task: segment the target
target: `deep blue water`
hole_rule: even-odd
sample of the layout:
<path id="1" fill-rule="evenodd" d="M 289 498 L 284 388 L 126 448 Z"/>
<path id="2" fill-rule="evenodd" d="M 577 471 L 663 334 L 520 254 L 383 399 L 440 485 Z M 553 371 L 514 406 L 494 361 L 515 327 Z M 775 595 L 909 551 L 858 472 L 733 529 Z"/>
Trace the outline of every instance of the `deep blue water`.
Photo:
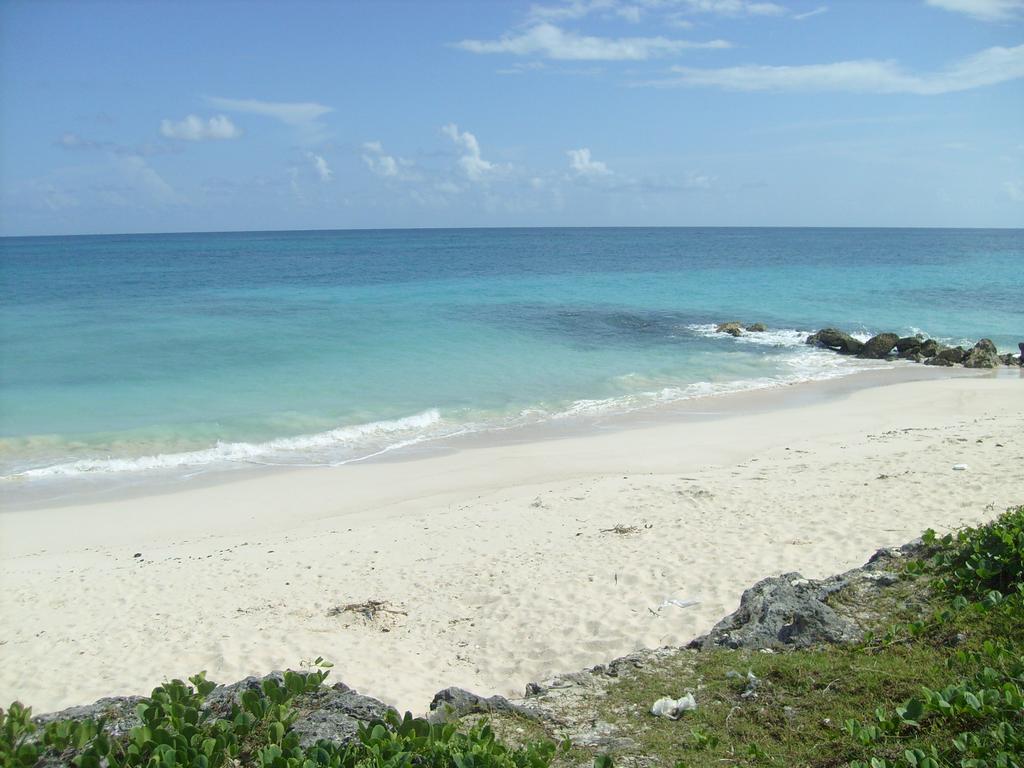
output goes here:
<path id="1" fill-rule="evenodd" d="M 865 364 L 803 346 L 803 333 L 830 324 L 865 333 L 921 331 L 951 342 L 989 336 L 1006 352 L 1023 336 L 1024 230 L 698 229 L 610 229 L 417 230 L 0 238 L 0 474 L 8 482 L 171 467 L 190 472 L 232 461 L 278 464 L 335 463 L 444 434 L 644 405 L 719 391 L 841 375 Z M 734 340 L 707 327 L 729 318 L 768 323 L 771 333 Z"/>

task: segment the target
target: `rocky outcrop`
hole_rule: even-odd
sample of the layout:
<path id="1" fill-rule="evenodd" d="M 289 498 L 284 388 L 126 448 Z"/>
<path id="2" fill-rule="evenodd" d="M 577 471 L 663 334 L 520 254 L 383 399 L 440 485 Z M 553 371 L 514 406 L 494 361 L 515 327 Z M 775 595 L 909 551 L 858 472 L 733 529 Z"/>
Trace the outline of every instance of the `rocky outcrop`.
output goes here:
<path id="1" fill-rule="evenodd" d="M 899 338 L 895 345 L 897 353 L 901 356 L 905 355 L 909 352 L 920 351 L 924 338 L 918 335 L 907 337 Z"/>
<path id="2" fill-rule="evenodd" d="M 429 706 L 430 713 L 427 718 L 434 722 L 445 722 L 473 714 L 513 713 L 529 717 L 536 716 L 529 709 L 513 704 L 504 697 L 496 695 L 486 698 L 457 687 L 449 687 L 435 694 Z"/>
<path id="3" fill-rule="evenodd" d="M 964 367 L 971 368 L 994 368 L 1004 364 L 1001 359 L 993 342 L 987 338 L 983 338 L 967 353 L 963 361 Z"/>
<path id="4" fill-rule="evenodd" d="M 323 687 L 316 691 L 303 693 L 295 698 L 293 705 L 299 714 L 292 726 L 303 747 L 313 746 L 321 738 L 344 745 L 356 738 L 359 723 L 382 719 L 391 708 L 376 699 L 361 695 L 343 683 L 337 683 L 330 687 Z M 103 698 L 91 705 L 74 707 L 57 712 L 38 716 L 34 720 L 41 725 L 51 721 L 85 720 L 104 721 L 103 729 L 112 739 L 126 736 L 131 729 L 142 724 L 136 711 L 136 705 L 144 700 L 141 696 Z M 249 690 L 260 691 L 263 680 L 274 679 L 283 684 L 283 672 L 275 672 L 263 677 L 249 677 L 232 684 L 219 686 L 208 694 L 203 706 L 213 718 L 230 718 L 233 705 L 241 705 L 242 694 Z"/>
<path id="5" fill-rule="evenodd" d="M 716 333 L 726 333 L 734 337 L 738 337 L 744 334 L 744 332 L 751 333 L 762 333 L 767 331 L 767 327 L 765 324 L 758 322 L 744 325 L 738 321 L 726 321 L 718 324 L 715 329 Z"/>
<path id="6" fill-rule="evenodd" d="M 108 697 L 100 699 L 92 704 L 72 707 L 56 712 L 39 715 L 32 719 L 41 726 L 51 722 L 75 720 L 76 721 L 85 720 L 104 721 L 104 731 L 112 738 L 118 738 L 127 735 L 131 729 L 140 726 L 142 722 L 136 711 L 136 706 L 144 700 L 141 696 L 125 696 L 123 697 Z"/>
<path id="7" fill-rule="evenodd" d="M 863 347 L 863 343 L 844 332 L 833 328 L 827 328 L 818 331 L 807 338 L 806 343 L 810 345 L 828 348 L 837 351 L 841 354 L 854 355 L 860 352 Z"/>
<path id="8" fill-rule="evenodd" d="M 689 648 L 708 650 L 718 647 L 754 649 L 788 649 L 859 641 L 863 637 L 864 625 L 856 611 L 845 611 L 842 606 L 832 604 L 828 599 L 837 593 L 847 591 L 875 592 L 898 581 L 899 559 L 920 549 L 920 542 L 914 542 L 899 549 L 879 550 L 865 566 L 822 580 L 808 580 L 796 572 L 762 580 L 744 592 L 738 610 L 722 620 L 707 634 L 691 642 Z M 861 594 L 861 601 L 870 601 L 870 595 Z"/>
<path id="9" fill-rule="evenodd" d="M 901 337 L 893 333 L 881 333 L 862 343 L 843 331 L 833 328 L 824 328 L 808 336 L 806 340 L 807 344 L 831 349 L 841 354 L 854 355 L 864 359 L 888 359 L 894 351 L 902 359 L 934 366 L 951 367 L 957 365 L 972 368 L 993 368 L 1003 365 L 1020 365 L 1020 358 L 1011 354 L 1000 355 L 991 339 L 982 338 L 969 351 L 961 347 L 946 347 L 933 339 L 926 339 L 920 335 Z"/>
<path id="10" fill-rule="evenodd" d="M 863 347 L 857 357 L 868 359 L 883 359 L 887 357 L 897 345 L 899 341 L 899 337 L 895 334 L 891 333 L 884 333 L 874 336 L 864 343 Z"/>

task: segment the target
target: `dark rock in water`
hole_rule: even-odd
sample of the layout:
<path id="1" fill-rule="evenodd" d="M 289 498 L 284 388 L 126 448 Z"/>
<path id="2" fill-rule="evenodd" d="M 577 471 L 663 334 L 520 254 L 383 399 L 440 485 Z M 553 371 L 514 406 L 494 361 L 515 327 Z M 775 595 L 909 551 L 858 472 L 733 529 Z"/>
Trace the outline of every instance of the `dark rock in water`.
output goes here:
<path id="1" fill-rule="evenodd" d="M 808 337 L 806 341 L 807 345 L 826 347 L 837 351 L 841 354 L 854 355 L 861 351 L 863 344 L 845 332 L 832 328 L 822 329 Z"/>
<path id="2" fill-rule="evenodd" d="M 864 343 L 863 347 L 857 356 L 861 358 L 870 359 L 885 359 L 897 345 L 899 338 L 896 334 L 890 333 L 881 333 L 871 338 Z"/>
<path id="3" fill-rule="evenodd" d="M 746 331 L 751 332 L 767 332 L 767 327 L 762 323 L 757 322 L 746 326 Z"/>
<path id="4" fill-rule="evenodd" d="M 716 328 L 716 332 L 721 333 L 726 333 L 735 337 L 741 336 L 743 330 L 741 324 L 737 321 L 720 323 Z"/>
<path id="5" fill-rule="evenodd" d="M 1004 365 L 1011 366 L 1019 365 L 1020 363 L 1019 358 L 1011 353 L 1007 353 L 1000 356 L 1000 358 Z"/>
<path id="6" fill-rule="evenodd" d="M 958 347 L 942 349 L 937 353 L 936 357 L 946 360 L 953 364 L 959 364 L 963 362 L 966 356 L 966 352 L 962 347 L 958 346 Z"/>
<path id="7" fill-rule="evenodd" d="M 919 350 L 911 350 L 900 355 L 901 358 L 913 362 L 919 363 L 924 362 L 926 358 L 921 354 Z"/>
<path id="8" fill-rule="evenodd" d="M 484 714 L 498 712 L 509 712 L 531 716 L 533 715 L 522 707 L 512 704 L 507 698 L 497 695 L 485 698 L 460 688 L 450 687 L 436 693 L 429 706 L 430 712 L 428 718 L 433 722 L 443 722 L 460 718 L 470 714 Z"/>
<path id="9" fill-rule="evenodd" d="M 916 351 L 920 349 L 924 340 L 924 339 L 919 336 L 912 336 L 898 339 L 895 346 L 898 353 L 902 356 L 906 356 L 906 353 Z"/>
<path id="10" fill-rule="evenodd" d="M 927 339 L 921 343 L 919 352 L 926 358 L 935 356 L 941 350 L 941 346 L 935 339 Z"/>
<path id="11" fill-rule="evenodd" d="M 936 355 L 925 360 L 924 365 L 947 367 L 951 367 L 955 364 L 949 359 Z"/>
<path id="12" fill-rule="evenodd" d="M 970 368 L 995 368 L 1002 364 L 996 348 L 993 342 L 989 339 L 983 338 L 968 352 L 963 362 L 964 366 Z"/>

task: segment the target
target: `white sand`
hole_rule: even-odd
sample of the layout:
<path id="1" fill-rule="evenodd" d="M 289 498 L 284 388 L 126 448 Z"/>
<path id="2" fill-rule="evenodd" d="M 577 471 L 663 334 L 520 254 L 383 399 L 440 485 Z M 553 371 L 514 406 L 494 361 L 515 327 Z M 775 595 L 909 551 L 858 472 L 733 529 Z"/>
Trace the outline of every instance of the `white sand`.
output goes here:
<path id="1" fill-rule="evenodd" d="M 875 386 L 838 395 L 821 385 L 704 401 L 726 415 L 695 419 L 693 406 L 628 429 L 595 430 L 584 436 L 468 448 L 406 460 L 270 474 L 142 498 L 0 514 L 0 704 L 18 697 L 41 712 L 114 694 L 145 693 L 163 679 L 206 669 L 213 680 L 229 682 L 322 655 L 336 662 L 335 678 L 404 708 L 422 712 L 436 690 L 453 684 L 484 693 L 520 694 L 526 682 L 611 659 L 637 648 L 685 643 L 734 608 L 743 589 L 764 576 L 795 570 L 815 578 L 860 564 L 878 547 L 903 543 L 929 526 L 944 528 L 987 519 L 1024 497 L 1024 380 L 1007 374 Z M 328 615 L 330 608 L 369 599 L 388 601 L 394 610 L 367 622 L 357 614 Z M 667 597 L 700 600 L 695 607 L 658 607 Z M 635 533 L 602 532 L 618 524 L 638 527 Z"/>

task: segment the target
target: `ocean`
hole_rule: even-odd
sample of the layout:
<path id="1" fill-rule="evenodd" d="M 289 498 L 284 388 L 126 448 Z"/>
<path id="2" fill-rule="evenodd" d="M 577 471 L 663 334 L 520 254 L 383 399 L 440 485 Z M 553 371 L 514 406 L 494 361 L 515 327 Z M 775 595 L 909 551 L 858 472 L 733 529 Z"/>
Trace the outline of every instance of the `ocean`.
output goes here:
<path id="1" fill-rule="evenodd" d="M 588 419 L 687 398 L 840 376 L 888 363 L 861 361 L 805 346 L 806 333 L 831 324 L 865 336 L 885 330 L 926 334 L 954 344 L 989 336 L 1004 353 L 1024 338 L 1024 230 L 664 228 L 570 228 L 273 232 L 0 238 L 0 490 L 10 493 L 57 483 L 64 491 L 101 479 L 189 476 L 231 467 L 337 465 L 447 436 L 566 419 Z M 764 322 L 770 331 L 736 338 L 713 332 L 717 322 Z"/>

